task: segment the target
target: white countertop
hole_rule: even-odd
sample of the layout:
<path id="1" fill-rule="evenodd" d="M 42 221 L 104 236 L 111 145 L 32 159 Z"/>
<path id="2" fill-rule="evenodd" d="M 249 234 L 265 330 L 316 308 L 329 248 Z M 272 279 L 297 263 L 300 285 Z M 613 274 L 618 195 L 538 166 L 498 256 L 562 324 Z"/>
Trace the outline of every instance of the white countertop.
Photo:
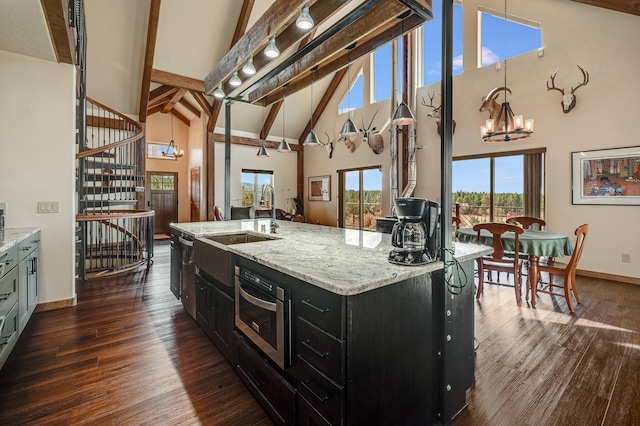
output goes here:
<path id="1" fill-rule="evenodd" d="M 229 251 L 261 264 L 335 293 L 343 295 L 353 295 L 444 268 L 443 262 L 439 261 L 421 266 L 404 266 L 392 264 L 387 261 L 388 254 L 392 249 L 390 235 L 374 232 L 362 231 L 285 221 L 277 221 L 279 227 L 276 234 L 269 234 L 270 219 L 266 219 L 181 223 L 171 224 L 171 228 L 188 237 L 195 238 L 244 232 L 258 235 L 265 234 L 280 239 L 225 246 Z M 456 258 L 460 261 L 469 260 L 490 252 L 490 248 L 473 244 L 456 243 Z M 218 243 L 202 238 L 204 242 L 221 247 Z"/>
<path id="2" fill-rule="evenodd" d="M 4 230 L 0 230 L 0 253 L 9 249 L 14 245 L 27 238 L 40 230 L 40 228 L 36 227 L 26 227 L 22 228 L 5 228 Z"/>

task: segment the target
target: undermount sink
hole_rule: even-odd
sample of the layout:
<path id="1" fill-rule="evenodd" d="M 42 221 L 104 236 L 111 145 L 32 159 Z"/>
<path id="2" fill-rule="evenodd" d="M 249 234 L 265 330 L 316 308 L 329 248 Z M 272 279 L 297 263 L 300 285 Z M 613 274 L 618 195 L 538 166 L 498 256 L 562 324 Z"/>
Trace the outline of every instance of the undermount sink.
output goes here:
<path id="1" fill-rule="evenodd" d="M 270 236 L 262 235 L 257 235 L 246 233 L 238 233 L 236 234 L 217 235 L 211 236 L 205 237 L 205 238 L 218 243 L 225 245 L 230 245 L 248 243 L 258 242 L 265 241 L 272 241 L 280 238 Z"/>

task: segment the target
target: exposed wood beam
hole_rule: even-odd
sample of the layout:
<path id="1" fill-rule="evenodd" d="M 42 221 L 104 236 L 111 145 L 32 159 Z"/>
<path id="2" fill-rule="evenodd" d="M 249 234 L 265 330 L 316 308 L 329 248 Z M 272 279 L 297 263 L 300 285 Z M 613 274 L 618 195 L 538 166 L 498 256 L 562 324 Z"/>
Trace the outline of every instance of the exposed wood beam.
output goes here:
<path id="1" fill-rule="evenodd" d="M 232 135 L 231 138 L 231 143 L 234 144 L 249 146 L 260 147 L 263 142 L 263 140 L 259 139 L 240 136 Z M 224 139 L 225 135 L 220 133 L 213 133 L 213 138 L 214 142 L 224 143 Z M 264 141 L 265 147 L 275 149 L 279 146 L 279 142 L 268 141 Z M 302 145 L 290 144 L 292 151 L 302 151 L 303 149 Z"/>
<path id="2" fill-rule="evenodd" d="M 157 34 L 161 0 L 151 0 L 149 15 L 145 53 L 141 89 L 139 113 L 139 121 L 144 122 L 146 121 L 147 112 L 149 101 L 149 96 L 152 70 Z"/>
<path id="3" fill-rule="evenodd" d="M 190 112 L 198 118 L 202 117 L 201 116 L 201 112 L 192 104 L 185 98 L 183 98 L 178 101 L 179 104 Z"/>
<path id="4" fill-rule="evenodd" d="M 402 29 L 406 32 L 416 27 L 424 22 L 424 19 L 416 15 L 412 15 L 404 20 L 404 24 L 399 23 L 374 35 L 369 39 L 360 43 L 348 53 L 346 51 L 340 56 L 333 58 L 319 66 L 318 70 L 314 73 L 313 78 L 310 72 L 303 75 L 289 82 L 287 88 L 287 94 L 295 93 L 309 86 L 312 80 L 316 81 L 323 78 L 339 69 L 346 67 L 349 62 L 368 54 L 375 49 L 396 38 L 402 34 Z M 275 90 L 258 103 L 262 105 L 268 105 L 282 98 L 282 94 L 280 90 Z"/>
<path id="5" fill-rule="evenodd" d="M 67 2 L 62 0 L 41 0 L 42 5 L 56 59 L 59 62 L 76 65 L 75 56 L 76 44 L 74 32 L 69 26 Z"/>
<path id="6" fill-rule="evenodd" d="M 167 85 L 179 88 L 182 88 L 199 92 L 204 92 L 204 82 L 200 80 L 156 69 L 152 69 L 151 74 L 151 81 L 161 84 Z"/>
<path id="7" fill-rule="evenodd" d="M 273 125 L 279 111 L 282 105 L 283 100 L 277 102 L 272 105 L 263 125 L 260 135 L 260 139 L 266 139 Z"/>
<path id="8" fill-rule="evenodd" d="M 174 93 L 178 91 L 178 88 L 173 87 L 165 85 L 158 87 L 150 92 L 148 101 L 149 105 L 152 104 L 157 104 L 161 100 L 173 96 Z"/>
<path id="9" fill-rule="evenodd" d="M 317 32 L 317 26 L 314 26 L 314 27 L 309 33 L 300 43 L 298 47 L 298 50 L 300 50 L 314 39 Z"/>
<path id="10" fill-rule="evenodd" d="M 348 69 L 344 68 L 337 71 L 324 94 L 315 110 L 312 115 L 312 119 L 308 122 L 299 138 L 299 142 L 300 146 L 303 143 L 306 136 L 310 131 L 312 127 L 312 122 L 317 123 L 320 117 L 326 108 L 333 95 L 335 94 L 336 90 Z"/>
<path id="11" fill-rule="evenodd" d="M 254 64 L 259 71 L 266 63 L 266 58 L 257 54 L 266 44 L 271 35 L 276 35 L 279 49 L 284 51 L 301 40 L 304 36 L 296 26 L 293 18 L 298 14 L 301 8 L 309 0 L 276 0 L 260 19 L 230 50 L 215 68 L 205 77 L 206 93 L 210 94 L 221 82 L 226 81 L 237 68 L 239 63 L 244 63 L 250 55 L 254 55 Z M 318 26 L 329 17 L 337 12 L 343 6 L 353 0 L 322 0 L 311 5 L 310 11 Z M 287 27 L 280 31 L 283 27 L 290 23 Z"/>
<path id="12" fill-rule="evenodd" d="M 185 117 L 185 116 L 175 109 L 172 109 L 170 113 L 173 114 L 173 115 L 187 126 L 190 127 L 190 120 Z"/>
<path id="13" fill-rule="evenodd" d="M 198 104 L 203 110 L 207 117 L 210 117 L 212 112 L 212 107 L 209 103 L 207 99 L 205 97 L 201 92 L 190 91 L 190 92 Z"/>
<path id="14" fill-rule="evenodd" d="M 232 39 L 231 46 L 234 46 L 240 39 L 244 34 L 248 25 L 248 23 L 255 1 L 253 0 L 244 0 L 242 7 L 236 26 Z"/>
<path id="15" fill-rule="evenodd" d="M 248 24 L 248 20 L 254 5 L 254 0 L 244 0 L 240 15 L 236 24 L 236 27 L 230 47 L 231 50 L 239 40 L 245 34 Z M 213 103 L 207 124 L 207 131 L 212 132 L 215 128 L 216 123 L 220 113 L 223 101 L 216 98 Z"/>
<path id="16" fill-rule="evenodd" d="M 175 104 L 179 102 L 187 91 L 188 90 L 184 88 L 180 88 L 171 98 L 167 103 L 163 109 L 162 113 L 167 113 L 172 110 Z"/>
<path id="17" fill-rule="evenodd" d="M 86 117 L 86 123 L 87 127 L 95 127 L 117 129 L 125 129 L 128 124 L 125 120 L 109 118 L 89 115 Z"/>
<path id="18" fill-rule="evenodd" d="M 306 55 L 280 72 L 276 77 L 267 80 L 260 85 L 256 85 L 254 90 L 249 95 L 249 102 L 257 101 L 308 70 L 322 61 L 339 53 L 354 42 L 373 32 L 378 28 L 386 26 L 387 22 L 394 20 L 396 16 L 406 10 L 405 6 L 396 2 L 387 2 L 379 5 L 366 13 L 358 20 L 345 28 L 336 35 L 325 42 L 318 45 Z"/>
<path id="19" fill-rule="evenodd" d="M 636 0 L 572 0 L 572 1 L 608 9 L 621 12 L 640 16 L 640 3 Z"/>
<path id="20" fill-rule="evenodd" d="M 164 107 L 164 104 L 160 104 L 149 108 L 147 111 L 147 116 L 150 116 L 156 113 L 157 113 L 161 112 Z"/>

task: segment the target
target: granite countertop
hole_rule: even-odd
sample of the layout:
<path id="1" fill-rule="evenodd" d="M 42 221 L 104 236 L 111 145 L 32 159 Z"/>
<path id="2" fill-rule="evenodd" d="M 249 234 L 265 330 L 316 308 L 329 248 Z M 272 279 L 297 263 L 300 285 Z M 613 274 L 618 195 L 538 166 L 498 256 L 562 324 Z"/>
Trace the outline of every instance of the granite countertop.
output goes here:
<path id="1" fill-rule="evenodd" d="M 392 248 L 390 235 L 386 234 L 285 221 L 277 221 L 279 227 L 276 234 L 269 234 L 270 219 L 265 219 L 183 223 L 173 223 L 170 227 L 188 237 L 197 238 L 206 243 L 225 248 L 231 252 L 340 295 L 353 295 L 444 268 L 443 262 L 439 261 L 420 266 L 402 266 L 389 263 L 387 257 Z M 202 237 L 217 235 L 232 234 L 245 232 L 256 235 L 266 235 L 279 239 L 225 246 Z M 472 259 L 490 252 L 490 248 L 473 244 L 456 243 L 456 258 L 460 261 Z"/>
<path id="2" fill-rule="evenodd" d="M 32 235 L 37 232 L 40 231 L 40 227 L 25 227 L 23 228 L 5 228 L 4 230 L 0 230 L 0 252 L 6 251 L 16 244 Z"/>

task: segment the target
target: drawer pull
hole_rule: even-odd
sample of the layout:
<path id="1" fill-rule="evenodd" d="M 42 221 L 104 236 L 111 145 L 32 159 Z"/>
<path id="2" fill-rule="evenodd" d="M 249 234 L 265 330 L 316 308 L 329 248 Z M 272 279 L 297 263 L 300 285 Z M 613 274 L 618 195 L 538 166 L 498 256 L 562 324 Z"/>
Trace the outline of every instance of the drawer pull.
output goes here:
<path id="1" fill-rule="evenodd" d="M 15 261 L 15 259 L 10 259 L 6 261 L 5 264 L 5 265 L 9 265 Z"/>
<path id="2" fill-rule="evenodd" d="M 4 316 L 0 316 L 0 334 L 2 330 L 3 329 L 6 318 L 6 316 L 2 315 Z"/>
<path id="3" fill-rule="evenodd" d="M 4 294 L 0 294 L 0 300 L 6 300 L 14 293 L 6 293 Z M 1 331 L 1 327 L 0 325 L 0 329 Z M 4 318 L 2 317 L 0 317 L 0 318 Z"/>
<path id="4" fill-rule="evenodd" d="M 302 299 L 302 303 L 315 310 L 322 314 L 327 313 L 329 312 L 329 308 L 323 309 L 316 306 L 311 303 L 307 300 Z"/>
<path id="5" fill-rule="evenodd" d="M 310 345 L 310 341 L 311 340 L 307 339 L 301 342 L 303 346 L 304 346 L 314 353 L 318 356 L 324 359 L 325 358 L 330 355 L 330 352 L 324 352 L 324 353 L 319 351 Z"/>
<path id="6" fill-rule="evenodd" d="M 13 340 L 17 333 L 15 330 L 10 336 L 3 338 L 0 341 L 0 346 L 7 345 L 9 345 Z"/>
<path id="7" fill-rule="evenodd" d="M 266 384 L 266 383 L 255 370 L 252 370 L 247 372 L 247 374 L 250 379 L 253 383 L 253 384 L 259 388 L 260 388 Z"/>
<path id="8" fill-rule="evenodd" d="M 27 251 L 31 250 L 31 246 L 27 246 L 23 248 L 21 248 L 21 250 L 26 251 Z"/>
<path id="9" fill-rule="evenodd" d="M 329 396 L 323 391 L 323 389 L 313 382 L 308 379 L 303 381 L 307 388 L 313 396 L 317 399 L 322 403 L 328 400 Z"/>
<path id="10" fill-rule="evenodd" d="M 2 254 L 0 254 L 0 260 L 4 259 L 7 255 L 8 256 L 9 253 L 7 252 L 2 252 Z"/>

